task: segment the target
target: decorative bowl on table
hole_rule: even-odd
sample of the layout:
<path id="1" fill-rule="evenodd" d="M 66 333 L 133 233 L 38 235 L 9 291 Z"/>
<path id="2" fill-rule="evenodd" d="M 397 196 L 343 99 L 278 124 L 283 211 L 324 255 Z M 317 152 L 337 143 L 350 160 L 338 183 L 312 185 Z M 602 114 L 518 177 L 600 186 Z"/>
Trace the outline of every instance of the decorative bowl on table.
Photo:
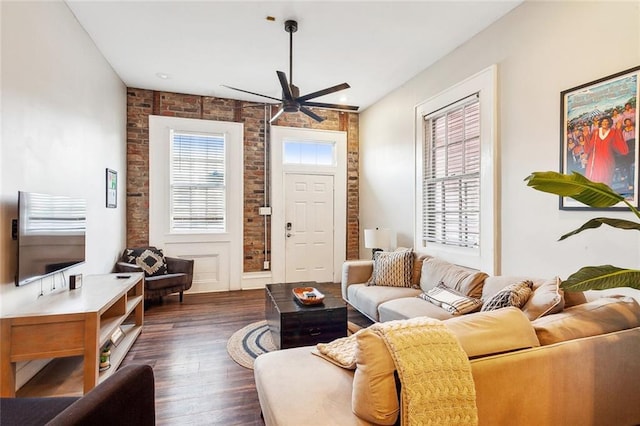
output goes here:
<path id="1" fill-rule="evenodd" d="M 297 287 L 292 289 L 295 299 L 299 302 L 304 305 L 313 305 L 322 303 L 325 295 L 313 287 Z"/>

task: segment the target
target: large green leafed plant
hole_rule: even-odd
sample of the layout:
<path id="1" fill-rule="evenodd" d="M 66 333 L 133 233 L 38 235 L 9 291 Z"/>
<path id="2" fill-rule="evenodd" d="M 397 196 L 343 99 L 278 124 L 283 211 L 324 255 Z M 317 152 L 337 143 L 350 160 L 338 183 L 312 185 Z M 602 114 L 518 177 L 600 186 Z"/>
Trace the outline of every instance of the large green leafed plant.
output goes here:
<path id="1" fill-rule="evenodd" d="M 640 220 L 640 212 L 622 196 L 605 184 L 594 182 L 580 174 L 575 172 L 570 175 L 550 171 L 548 172 L 534 172 L 525 179 L 528 185 L 537 190 L 571 198 L 588 206 L 596 208 L 611 207 L 623 202 L 635 216 Z M 640 289 L 640 270 L 620 268 L 610 265 L 584 267 L 571 275 L 560 286 L 566 291 L 600 290 L 618 287 L 629 287 Z M 602 217 L 597 217 L 586 222 L 579 228 L 560 237 L 562 240 L 588 229 L 593 229 L 606 225 L 620 229 L 640 231 L 640 223 L 627 220 Z"/>

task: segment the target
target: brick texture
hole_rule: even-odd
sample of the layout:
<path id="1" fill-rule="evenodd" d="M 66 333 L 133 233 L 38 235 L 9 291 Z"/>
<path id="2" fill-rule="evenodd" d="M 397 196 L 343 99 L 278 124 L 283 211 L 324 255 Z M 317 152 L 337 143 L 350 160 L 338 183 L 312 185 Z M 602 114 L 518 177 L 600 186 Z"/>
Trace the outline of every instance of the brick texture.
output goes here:
<path id="1" fill-rule="evenodd" d="M 244 215 L 243 222 L 244 272 L 262 271 L 265 253 L 269 253 L 270 229 L 269 217 L 258 215 L 258 208 L 269 203 L 265 196 L 265 167 L 267 172 L 267 185 L 269 180 L 269 147 L 265 137 L 265 111 L 261 105 L 237 100 L 127 88 L 127 246 L 147 245 L 149 241 L 149 115 L 158 115 L 244 123 Z M 314 109 L 316 113 L 326 118 L 321 124 L 302 114 L 284 114 L 274 124 L 290 127 L 346 131 L 348 140 L 347 239 L 346 259 L 357 259 L 359 255 L 359 200 L 358 196 L 359 186 L 358 168 L 359 150 L 359 118 L 357 114 L 330 110 Z M 273 106 L 272 114 L 278 111 Z"/>

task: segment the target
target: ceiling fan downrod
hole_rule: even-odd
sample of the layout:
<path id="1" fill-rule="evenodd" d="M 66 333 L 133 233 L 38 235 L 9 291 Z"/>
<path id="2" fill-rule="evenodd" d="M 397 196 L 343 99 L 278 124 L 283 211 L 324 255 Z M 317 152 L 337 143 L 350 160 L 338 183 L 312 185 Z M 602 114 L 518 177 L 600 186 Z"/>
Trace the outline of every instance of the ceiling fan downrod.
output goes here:
<path id="1" fill-rule="evenodd" d="M 290 34 L 289 62 L 289 79 L 290 85 L 293 85 L 293 69 L 292 64 L 293 56 L 292 51 L 293 53 L 293 33 L 297 31 L 298 27 L 297 21 L 293 20 L 287 20 L 284 24 L 284 30 Z"/>

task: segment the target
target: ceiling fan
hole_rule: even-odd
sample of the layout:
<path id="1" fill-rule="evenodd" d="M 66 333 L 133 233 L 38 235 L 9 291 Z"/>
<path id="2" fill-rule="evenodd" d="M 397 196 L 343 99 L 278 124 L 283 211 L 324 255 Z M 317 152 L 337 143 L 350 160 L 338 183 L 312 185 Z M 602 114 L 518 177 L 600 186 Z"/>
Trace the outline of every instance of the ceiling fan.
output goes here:
<path id="1" fill-rule="evenodd" d="M 222 85 L 230 89 L 266 98 L 281 102 L 281 106 L 278 112 L 274 115 L 270 121 L 272 123 L 285 112 L 301 112 L 321 123 L 325 119 L 306 107 L 314 107 L 352 111 L 356 111 L 360 108 L 357 106 L 323 103 L 319 102 L 310 102 L 310 100 L 322 96 L 349 88 L 349 84 L 344 83 L 301 96 L 298 87 L 293 84 L 292 58 L 293 34 L 298 28 L 298 23 L 294 20 L 287 20 L 284 24 L 285 31 L 289 33 L 290 42 L 289 51 L 289 82 L 285 73 L 281 71 L 276 71 L 282 90 L 282 97 L 281 99 L 245 90 L 225 85 Z"/>

